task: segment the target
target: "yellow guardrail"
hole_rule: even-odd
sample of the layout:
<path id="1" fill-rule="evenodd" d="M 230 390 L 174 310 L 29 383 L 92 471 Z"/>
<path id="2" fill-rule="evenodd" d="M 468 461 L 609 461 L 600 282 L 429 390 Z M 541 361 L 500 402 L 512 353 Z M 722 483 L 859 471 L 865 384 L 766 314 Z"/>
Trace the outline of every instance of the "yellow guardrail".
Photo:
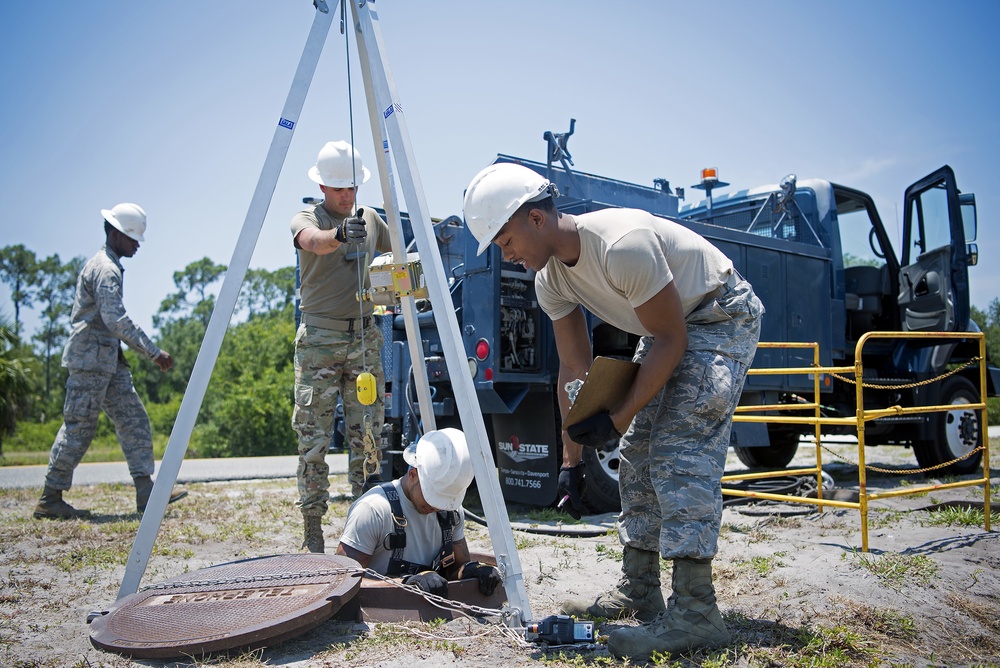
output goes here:
<path id="1" fill-rule="evenodd" d="M 862 551 L 869 550 L 868 531 L 869 503 L 874 500 L 946 489 L 982 485 L 984 492 L 984 531 L 991 531 L 990 471 L 988 439 L 985 432 L 988 423 L 985 399 L 987 383 L 985 338 L 981 332 L 870 332 L 863 335 L 855 346 L 855 365 L 846 367 L 821 367 L 818 342 L 777 343 L 761 342 L 757 348 L 813 349 L 813 365 L 809 367 L 755 368 L 748 372 L 752 375 L 810 374 L 813 378 L 813 400 L 793 404 L 739 405 L 733 419 L 737 422 L 800 424 L 815 425 L 815 465 L 810 467 L 727 475 L 722 477 L 722 483 L 790 476 L 816 475 L 816 498 L 760 492 L 723 487 L 722 494 L 756 499 L 856 509 L 861 513 Z M 856 380 L 863 378 L 862 350 L 867 342 L 874 339 L 902 339 L 979 339 L 979 356 L 964 366 L 978 362 L 980 403 L 963 404 L 963 409 L 980 411 L 980 431 L 984 445 L 960 458 L 934 467 L 890 472 L 904 474 L 923 472 L 944 467 L 982 450 L 982 478 L 872 493 L 868 491 L 866 473 L 868 468 L 884 472 L 888 471 L 867 466 L 865 460 L 865 423 L 880 417 L 956 410 L 953 405 L 903 406 L 896 405 L 879 408 L 865 409 L 862 390 L 879 387 Z M 855 502 L 823 498 L 823 448 L 821 434 L 821 425 L 854 426 L 857 432 L 859 501 Z M 856 388 L 856 408 L 854 416 L 838 417 L 823 417 L 820 403 L 822 375 L 854 384 Z M 762 411 L 812 411 L 812 416 L 751 415 Z M 904 388 L 936 382 L 960 370 L 955 369 L 935 378 L 908 385 L 893 385 Z M 853 375 L 853 380 L 842 374 Z"/>

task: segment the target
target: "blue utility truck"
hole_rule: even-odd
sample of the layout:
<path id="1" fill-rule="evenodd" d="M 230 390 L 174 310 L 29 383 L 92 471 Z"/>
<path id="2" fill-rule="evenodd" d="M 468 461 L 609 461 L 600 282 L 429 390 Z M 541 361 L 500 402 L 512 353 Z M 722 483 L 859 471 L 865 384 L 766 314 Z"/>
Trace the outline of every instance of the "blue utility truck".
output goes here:
<path id="1" fill-rule="evenodd" d="M 573 215 L 610 207 L 633 207 L 676 220 L 707 238 L 729 256 L 766 306 L 761 342 L 818 342 L 823 366 L 853 366 L 856 340 L 865 332 L 977 332 L 970 315 L 968 268 L 977 263 L 975 196 L 959 192 L 952 169 L 946 165 L 906 189 L 901 253 L 897 255 L 871 197 L 859 190 L 818 179 L 798 180 L 790 174 L 777 184 L 717 196 L 712 191 L 725 185 L 710 173 L 698 186 L 708 194 L 702 203 L 680 207 L 683 191 L 658 178 L 651 188 L 572 170 L 566 144 L 569 134 L 545 133 L 549 148 L 545 164 L 501 154 L 495 161 L 519 163 L 545 176 L 558 185 L 557 207 Z M 547 506 L 554 504 L 561 443 L 556 391 L 558 363 L 550 323 L 535 299 L 532 271 L 504 261 L 496 246 L 477 256 L 477 243 L 456 215 L 435 224 L 452 291 L 452 307 L 457 312 L 469 366 L 495 452 L 502 490 L 508 502 Z M 881 388 L 864 391 L 870 406 L 955 405 L 954 411 L 885 417 L 866 424 L 865 444 L 911 447 L 921 467 L 948 462 L 975 449 L 984 439 L 978 413 L 960 406 L 979 401 L 978 367 L 973 365 L 940 381 L 921 384 L 979 355 L 977 342 L 969 339 L 877 339 L 864 348 L 865 383 Z M 395 453 L 420 434 L 420 423 L 402 317 L 386 318 L 387 440 Z M 813 433 L 809 425 L 735 423 L 731 442 L 741 461 L 751 468 L 781 468 L 793 459 L 801 435 Z M 425 360 L 438 426 L 461 426 L 430 307 L 420 318 Z M 618 451 L 585 448 L 588 484 L 585 501 L 597 512 L 618 509 Z M 751 375 L 742 394 L 741 405 L 768 405 L 799 402 L 812 395 L 813 378 L 800 375 Z M 589 315 L 594 354 L 629 359 L 638 339 Z M 827 416 L 855 415 L 855 385 L 825 377 L 820 401 Z M 754 363 L 759 367 L 809 367 L 813 361 L 810 349 L 761 348 Z M 953 474 L 978 469 L 981 452 L 948 467 Z M 1000 369 L 990 366 L 987 393 L 994 397 L 1000 384 Z"/>

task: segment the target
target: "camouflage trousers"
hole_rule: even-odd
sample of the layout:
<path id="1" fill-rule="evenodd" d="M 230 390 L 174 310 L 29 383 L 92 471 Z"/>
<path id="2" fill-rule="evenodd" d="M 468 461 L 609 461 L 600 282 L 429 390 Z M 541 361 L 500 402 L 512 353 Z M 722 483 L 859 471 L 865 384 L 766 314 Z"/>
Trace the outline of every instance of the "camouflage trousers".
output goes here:
<path id="1" fill-rule="evenodd" d="M 620 443 L 621 463 L 619 474 L 622 509 L 619 519 L 619 536 L 622 544 L 648 551 L 658 551 L 664 559 L 715 557 L 722 513 L 721 478 L 723 474 L 734 412 L 758 343 L 763 306 L 745 280 L 715 300 L 701 306 L 687 317 L 688 348 L 673 375 L 656 396 L 638 413 Z M 641 338 L 633 360 L 641 363 L 652 344 L 652 337 Z"/>
<path id="2" fill-rule="evenodd" d="M 64 420 L 51 449 L 45 485 L 57 490 L 70 490 L 74 471 L 89 448 L 95 435 L 101 410 L 105 411 L 115 428 L 115 432 L 132 477 L 150 476 L 155 472 L 150 421 L 147 413 L 133 386 L 131 372 L 120 362 L 114 374 L 89 371 L 71 370 L 67 382 L 63 414 Z"/>
<path id="3" fill-rule="evenodd" d="M 298 506 L 305 515 L 321 516 L 326 513 L 329 499 L 329 468 L 326 459 L 333 434 L 338 396 L 343 405 L 347 444 L 349 449 L 349 478 L 354 496 L 360 495 L 365 480 L 364 467 L 364 440 L 366 415 L 377 448 L 384 420 L 384 376 L 380 355 L 383 339 L 380 328 L 373 324 L 364 328 L 364 346 L 362 342 L 360 328 L 354 332 L 338 331 L 302 324 L 297 331 L 295 342 L 295 404 L 291 423 L 298 436 L 298 455 L 297 481 L 299 497 Z M 356 377 L 366 370 L 375 376 L 377 385 L 377 401 L 370 406 L 364 406 L 357 400 Z M 362 369 L 362 352 L 366 368 Z"/>

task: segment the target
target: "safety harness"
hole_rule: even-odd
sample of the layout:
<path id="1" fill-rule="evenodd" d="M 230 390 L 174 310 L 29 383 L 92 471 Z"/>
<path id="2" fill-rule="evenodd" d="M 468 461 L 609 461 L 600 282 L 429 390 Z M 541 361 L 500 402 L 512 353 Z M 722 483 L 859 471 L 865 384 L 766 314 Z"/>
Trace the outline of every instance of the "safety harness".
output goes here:
<path id="1" fill-rule="evenodd" d="M 455 561 L 453 541 L 453 532 L 459 521 L 459 514 L 454 511 L 437 511 L 437 517 L 442 533 L 442 546 L 432 564 L 428 565 L 411 562 L 403 559 L 403 552 L 406 545 L 406 532 L 407 521 L 403 513 L 398 493 L 393 483 L 381 483 L 379 487 L 385 495 L 390 504 L 394 528 L 393 532 L 386 535 L 383 540 L 383 548 L 392 551 L 386 574 L 391 577 L 414 574 L 427 570 L 440 571 L 453 565 Z"/>

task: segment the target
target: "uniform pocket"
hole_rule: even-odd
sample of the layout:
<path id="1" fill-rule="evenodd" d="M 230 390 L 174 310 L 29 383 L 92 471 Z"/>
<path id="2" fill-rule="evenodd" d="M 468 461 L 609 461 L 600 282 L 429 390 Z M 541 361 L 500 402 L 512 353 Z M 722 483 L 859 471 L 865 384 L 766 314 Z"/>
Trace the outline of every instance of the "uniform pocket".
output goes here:
<path id="1" fill-rule="evenodd" d="M 689 324 L 711 324 L 729 321 L 734 319 L 716 299 L 711 302 L 703 306 L 689 315 L 686 321 Z"/>
<path id="2" fill-rule="evenodd" d="M 700 420 L 726 417 L 731 407 L 733 399 L 734 360 L 708 351 L 689 351 L 684 357 L 667 386 L 668 392 L 665 400 L 671 408 L 683 414 L 697 415 Z"/>
<path id="3" fill-rule="evenodd" d="M 314 391 L 312 386 L 300 384 L 296 384 L 294 393 L 296 405 L 300 407 L 307 407 L 311 405 L 313 398 Z"/>
<path id="4" fill-rule="evenodd" d="M 100 409 L 101 397 L 95 392 L 89 392 L 69 389 L 67 392 L 64 404 L 63 414 L 66 421 L 77 421 L 86 420 L 92 418 L 98 414 Z"/>

